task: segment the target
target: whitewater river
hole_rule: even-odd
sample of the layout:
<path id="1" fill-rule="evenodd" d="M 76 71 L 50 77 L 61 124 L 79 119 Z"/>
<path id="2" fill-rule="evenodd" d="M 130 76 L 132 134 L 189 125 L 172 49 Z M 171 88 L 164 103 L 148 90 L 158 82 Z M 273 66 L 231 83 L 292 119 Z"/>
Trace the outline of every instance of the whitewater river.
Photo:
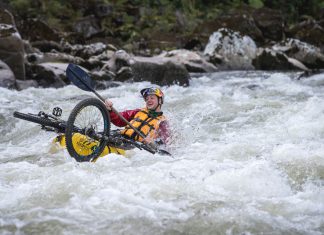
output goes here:
<path id="1" fill-rule="evenodd" d="M 66 119 L 75 105 L 90 94 L 71 86 L 60 89 L 30 89 L 18 92 L 0 88 L 0 234 L 237 234 L 324 234 L 324 74 L 297 81 L 298 73 L 237 72 L 221 72 L 193 78 L 190 87 L 173 86 L 164 88 L 166 96 L 164 110 L 171 122 L 173 133 L 173 140 L 170 147 L 173 157 L 155 155 L 139 150 L 131 150 L 125 158 L 114 154 L 100 159 L 95 163 L 76 163 L 66 151 L 50 143 L 56 134 L 43 131 L 35 124 L 13 118 L 13 111 L 37 113 L 41 110 L 49 112 L 58 105 L 63 109 L 63 118 Z M 102 96 L 112 99 L 117 110 L 140 107 L 144 104 L 137 91 L 151 84 L 145 83 L 125 84 L 99 92 Z"/>

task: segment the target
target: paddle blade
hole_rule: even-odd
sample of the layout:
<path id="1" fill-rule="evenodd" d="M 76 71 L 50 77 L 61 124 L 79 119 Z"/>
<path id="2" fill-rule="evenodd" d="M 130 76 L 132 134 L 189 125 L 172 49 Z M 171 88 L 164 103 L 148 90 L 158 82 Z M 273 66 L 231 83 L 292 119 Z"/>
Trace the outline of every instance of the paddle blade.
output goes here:
<path id="1" fill-rule="evenodd" d="M 79 88 L 86 91 L 93 91 L 94 83 L 93 81 L 87 73 L 78 66 L 74 64 L 69 64 L 66 70 L 66 75 L 69 80 L 75 85 Z"/>

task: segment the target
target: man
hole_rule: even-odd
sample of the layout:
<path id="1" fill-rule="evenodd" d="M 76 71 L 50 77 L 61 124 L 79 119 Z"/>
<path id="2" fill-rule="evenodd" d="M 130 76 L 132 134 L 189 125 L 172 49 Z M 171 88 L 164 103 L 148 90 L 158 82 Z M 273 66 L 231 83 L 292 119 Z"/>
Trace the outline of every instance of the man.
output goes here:
<path id="1" fill-rule="evenodd" d="M 111 122 L 115 125 L 119 127 L 126 127 L 120 131 L 120 134 L 125 137 L 133 140 L 142 142 L 147 144 L 153 142 L 157 144 L 167 144 L 169 140 L 170 136 L 170 132 L 168 123 L 166 119 L 161 110 L 161 107 L 164 101 L 164 95 L 160 88 L 151 87 L 140 90 L 140 92 L 146 103 L 146 107 L 141 109 L 127 110 L 119 113 L 146 137 L 144 139 L 140 136 L 129 126 L 113 112 L 110 112 L 110 116 Z M 110 100 L 106 100 L 105 103 L 107 109 L 111 111 L 113 104 Z"/>

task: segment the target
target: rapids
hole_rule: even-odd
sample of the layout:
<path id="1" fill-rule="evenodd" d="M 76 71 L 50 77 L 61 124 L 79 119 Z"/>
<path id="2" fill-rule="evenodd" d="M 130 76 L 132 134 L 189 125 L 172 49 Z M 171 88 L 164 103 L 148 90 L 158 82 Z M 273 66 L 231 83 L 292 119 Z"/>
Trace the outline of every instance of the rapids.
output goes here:
<path id="1" fill-rule="evenodd" d="M 125 158 L 114 154 L 99 159 L 96 163 L 78 163 L 68 156 L 68 152 L 50 143 L 56 134 L 41 130 L 37 124 L 13 118 L 13 111 L 36 113 L 41 110 L 47 112 L 59 105 L 63 110 L 63 118 L 67 119 L 70 112 L 79 101 L 91 95 L 73 86 L 57 89 L 28 89 L 19 92 L 0 88 L 0 234 L 200 234 L 324 234 L 324 74 L 297 80 L 299 73 L 251 72 L 236 71 L 205 74 L 193 78 L 189 87 L 170 86 L 164 88 L 166 97 L 163 109 L 170 120 L 173 132 L 173 139 L 170 147 L 174 158 L 154 155 L 144 151 L 131 150 Z M 138 91 L 151 84 L 144 82 L 123 85 L 98 92 L 103 96 L 112 99 L 115 109 L 120 110 L 142 107 L 143 103 Z"/>

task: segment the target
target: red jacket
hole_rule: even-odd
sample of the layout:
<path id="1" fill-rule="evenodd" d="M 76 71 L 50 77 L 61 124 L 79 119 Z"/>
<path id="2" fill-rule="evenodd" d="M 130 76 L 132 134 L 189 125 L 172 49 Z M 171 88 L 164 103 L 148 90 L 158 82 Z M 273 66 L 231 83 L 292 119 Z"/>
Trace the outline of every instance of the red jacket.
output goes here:
<path id="1" fill-rule="evenodd" d="M 164 144 L 167 144 L 171 135 L 170 134 L 170 130 L 169 125 L 167 121 L 162 121 L 161 123 L 160 121 L 159 127 L 157 131 L 157 141 L 161 140 Z M 119 118 L 118 115 L 113 112 L 110 112 L 110 119 L 113 124 L 119 127 L 123 127 L 127 125 L 124 121 Z M 138 112 L 142 109 L 135 109 L 133 110 L 126 110 L 120 113 L 126 120 L 130 122 L 133 119 L 137 112 Z"/>

